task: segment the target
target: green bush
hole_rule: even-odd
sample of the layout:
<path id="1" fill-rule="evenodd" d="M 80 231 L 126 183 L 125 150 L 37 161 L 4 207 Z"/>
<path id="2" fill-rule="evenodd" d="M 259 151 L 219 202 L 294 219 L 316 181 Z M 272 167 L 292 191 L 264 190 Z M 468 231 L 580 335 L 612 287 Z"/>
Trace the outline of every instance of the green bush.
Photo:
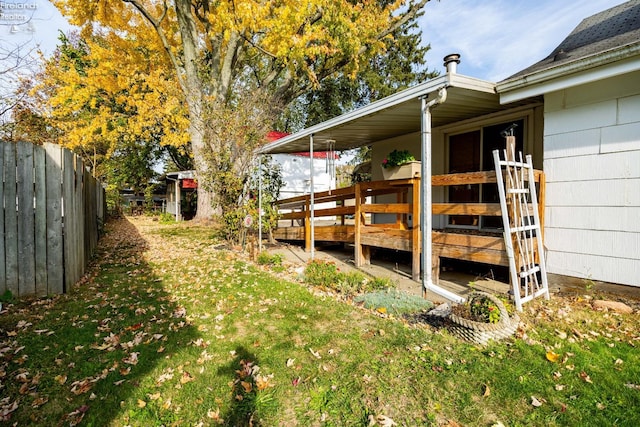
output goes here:
<path id="1" fill-rule="evenodd" d="M 389 279 L 377 278 L 371 278 L 359 272 L 352 272 L 346 273 L 340 272 L 335 264 L 317 261 L 311 261 L 307 266 L 304 273 L 304 281 L 311 285 L 328 288 L 347 296 L 351 296 L 362 293 L 376 290 L 385 289 L 395 286 Z"/>
<path id="2" fill-rule="evenodd" d="M 162 212 L 159 216 L 159 222 L 163 224 L 170 224 L 175 222 L 175 218 L 174 215 L 166 212 Z"/>
<path id="3" fill-rule="evenodd" d="M 387 289 L 387 290 L 369 293 L 354 298 L 354 302 L 361 303 L 367 308 L 390 314 L 401 315 L 415 313 L 431 309 L 434 305 L 432 302 L 415 295 L 408 294 L 404 292 L 393 289 Z"/>
<path id="4" fill-rule="evenodd" d="M 310 261 L 304 271 L 304 278 L 305 282 L 313 286 L 326 287 L 334 287 L 338 280 L 339 274 L 336 264 L 317 261 Z"/>
<path id="5" fill-rule="evenodd" d="M 257 259 L 257 263 L 261 265 L 281 266 L 283 261 L 283 255 L 278 253 L 269 254 L 271 253 L 264 251 L 258 255 Z"/>

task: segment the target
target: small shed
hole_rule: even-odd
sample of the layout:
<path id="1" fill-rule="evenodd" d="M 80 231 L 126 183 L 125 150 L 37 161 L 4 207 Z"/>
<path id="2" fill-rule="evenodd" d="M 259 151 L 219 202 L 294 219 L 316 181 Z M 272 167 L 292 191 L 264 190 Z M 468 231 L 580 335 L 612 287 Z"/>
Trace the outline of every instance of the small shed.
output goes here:
<path id="1" fill-rule="evenodd" d="M 197 192 L 198 184 L 196 179 L 194 170 L 171 172 L 166 174 L 165 179 L 167 184 L 166 197 L 166 212 L 175 216 L 176 221 L 189 220 L 195 216 L 197 207 Z"/>

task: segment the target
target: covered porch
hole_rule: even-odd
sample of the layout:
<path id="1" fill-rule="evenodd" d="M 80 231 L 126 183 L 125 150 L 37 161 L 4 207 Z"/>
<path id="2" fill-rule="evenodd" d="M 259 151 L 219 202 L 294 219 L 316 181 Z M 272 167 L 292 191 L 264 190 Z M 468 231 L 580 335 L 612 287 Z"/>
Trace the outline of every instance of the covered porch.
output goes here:
<path id="1" fill-rule="evenodd" d="M 336 208 L 311 211 L 311 194 L 276 201 L 281 220 L 273 235 L 277 240 L 304 242 L 305 251 L 311 252 L 315 242 L 352 244 L 356 268 L 370 264 L 372 248 L 382 248 L 408 252 L 411 256 L 411 279 L 420 282 L 421 274 L 422 245 L 420 191 L 420 176 L 408 179 L 356 183 L 352 186 L 335 190 L 313 193 L 315 203 L 336 202 Z M 440 258 L 448 258 L 506 267 L 509 265 L 502 231 L 498 229 L 491 231 L 475 231 L 467 229 L 445 228 L 435 229 L 431 229 L 431 257 L 432 279 L 435 284 L 439 284 Z M 502 214 L 499 203 L 432 203 L 432 216 L 478 216 L 500 218 Z M 473 172 L 469 173 L 438 175 L 432 176 L 432 186 L 437 188 L 463 185 L 496 184 L 496 172 Z M 543 171 L 535 171 L 535 177 L 539 203 L 538 210 L 541 217 L 544 210 L 545 177 Z M 395 217 L 395 221 L 379 223 L 371 222 L 374 214 L 387 214 Z M 390 196 L 396 199 L 392 202 L 377 202 L 378 196 Z"/>
<path id="2" fill-rule="evenodd" d="M 443 134 L 454 125 L 469 126 L 479 120 L 507 121 L 528 111 L 525 150 L 537 140 L 535 116 L 531 100 L 507 107 L 501 105 L 493 83 L 457 74 L 450 68 L 446 74 L 353 111 L 268 144 L 260 150 L 260 154 L 298 152 L 307 149 L 311 153 L 328 149 L 342 151 L 368 145 L 372 147 L 375 161 L 377 148 L 401 147 L 408 141 L 419 145 L 420 154 L 414 153 L 421 162 L 421 176 L 405 180 L 364 182 L 350 187 L 327 192 L 314 191 L 313 174 L 310 174 L 310 194 L 276 202 L 284 220 L 273 236 L 280 240 L 303 241 L 313 259 L 316 242 L 341 242 L 353 246 L 355 263 L 360 267 L 369 263 L 371 248 L 387 248 L 411 253 L 411 275 L 414 281 L 422 281 L 422 292 L 429 290 L 454 301 L 462 301 L 461 297 L 438 286 L 439 258 L 452 258 L 498 265 L 508 265 L 503 235 L 498 226 L 490 230 L 478 226 L 478 232 L 448 226 L 450 217 L 498 217 L 502 215 L 499 203 L 477 201 L 452 203 L 447 189 L 457 187 L 495 185 L 497 176 L 491 170 L 466 169 L 471 172 L 446 174 L 448 167 L 440 159 L 447 158 L 442 143 Z M 534 179 L 539 182 L 539 199 L 544 201 L 544 175 L 538 170 Z M 338 203 L 334 209 L 316 209 L 316 204 L 331 201 Z M 437 133 L 438 144 L 432 147 L 432 133 Z M 539 212 L 545 210 L 542 202 Z"/>

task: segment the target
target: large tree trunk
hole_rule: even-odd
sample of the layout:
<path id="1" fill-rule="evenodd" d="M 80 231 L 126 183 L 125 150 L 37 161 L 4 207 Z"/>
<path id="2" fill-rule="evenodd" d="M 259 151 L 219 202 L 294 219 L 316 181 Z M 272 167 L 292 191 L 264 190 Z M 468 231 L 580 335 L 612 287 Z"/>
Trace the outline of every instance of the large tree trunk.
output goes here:
<path id="1" fill-rule="evenodd" d="M 205 147 L 204 130 L 197 125 L 203 120 L 191 120 L 190 131 L 191 141 L 194 158 L 194 162 L 196 173 L 196 177 L 199 183 L 197 191 L 198 196 L 197 203 L 197 211 L 194 219 L 197 221 L 204 221 L 211 220 L 214 215 L 220 214 L 219 209 L 214 208 L 215 195 L 211 186 L 209 179 L 208 163 L 206 159 L 206 155 L 207 147 Z"/>
<path id="2" fill-rule="evenodd" d="M 196 220 L 203 221 L 210 220 L 216 212 L 214 208 L 214 190 L 208 181 L 208 167 L 206 155 L 207 150 L 205 138 L 206 133 L 205 112 L 205 103 L 203 91 L 204 86 L 198 70 L 199 59 L 197 44 L 198 38 L 190 0 L 175 0 L 176 15 L 181 36 L 184 73 L 184 77 L 181 81 L 189 111 L 190 119 L 189 129 L 197 179 L 199 180 Z"/>

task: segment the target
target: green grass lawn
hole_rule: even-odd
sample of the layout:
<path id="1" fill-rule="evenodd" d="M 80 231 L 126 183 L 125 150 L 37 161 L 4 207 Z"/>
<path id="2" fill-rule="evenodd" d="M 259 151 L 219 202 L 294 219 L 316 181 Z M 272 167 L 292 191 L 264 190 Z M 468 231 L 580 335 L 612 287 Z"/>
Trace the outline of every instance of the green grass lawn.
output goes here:
<path id="1" fill-rule="evenodd" d="M 589 299 L 579 295 L 526 304 L 516 338 L 482 347 L 459 341 L 447 331 L 381 314 L 294 280 L 293 267 L 276 268 L 254 264 L 239 254 L 221 249 L 212 229 L 180 224 L 162 224 L 143 218 L 110 222 L 88 275 L 67 295 L 22 302 L 5 301 L 0 320 L 0 425 L 151 426 L 155 425 L 310 426 L 429 425 L 510 426 L 525 425 L 640 426 L 640 322 L 638 314 L 624 315 L 592 310 Z"/>

